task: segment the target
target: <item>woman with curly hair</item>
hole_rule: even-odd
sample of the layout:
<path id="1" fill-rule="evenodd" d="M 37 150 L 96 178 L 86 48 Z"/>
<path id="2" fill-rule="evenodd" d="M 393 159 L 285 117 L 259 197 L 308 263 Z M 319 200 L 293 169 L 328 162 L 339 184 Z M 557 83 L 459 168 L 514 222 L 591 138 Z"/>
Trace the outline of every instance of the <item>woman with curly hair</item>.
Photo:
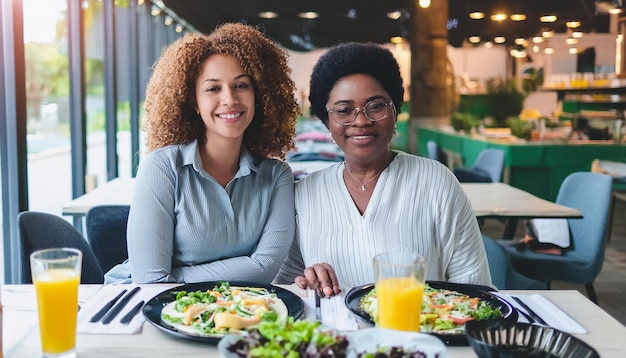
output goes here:
<path id="1" fill-rule="evenodd" d="M 390 51 L 376 44 L 347 43 L 331 47 L 318 61 L 311 74 L 309 99 L 313 113 L 329 128 L 332 137 L 344 153 L 345 161 L 313 173 L 296 183 L 297 233 L 290 252 L 276 280 L 281 283 L 295 283 L 302 288 L 320 289 L 322 295 L 334 295 L 345 289 L 374 282 L 373 257 L 379 253 L 396 250 L 414 252 L 427 257 L 426 279 L 432 280 L 491 285 L 490 271 L 478 224 L 469 201 L 452 172 L 436 161 L 389 149 L 404 93 L 398 64 Z"/>
<path id="2" fill-rule="evenodd" d="M 267 283 L 272 281 L 288 251 L 294 236 L 294 182 L 292 170 L 282 159 L 294 147 L 295 125 L 299 110 L 287 61 L 287 54 L 257 29 L 243 24 L 223 24 L 210 34 L 188 34 L 176 41 L 164 50 L 147 85 L 145 105 L 148 154 L 142 160 L 136 177 L 136 189 L 128 220 L 128 260 L 110 270 L 105 276 L 106 282 L 193 282 L 215 280 L 243 280 Z"/>

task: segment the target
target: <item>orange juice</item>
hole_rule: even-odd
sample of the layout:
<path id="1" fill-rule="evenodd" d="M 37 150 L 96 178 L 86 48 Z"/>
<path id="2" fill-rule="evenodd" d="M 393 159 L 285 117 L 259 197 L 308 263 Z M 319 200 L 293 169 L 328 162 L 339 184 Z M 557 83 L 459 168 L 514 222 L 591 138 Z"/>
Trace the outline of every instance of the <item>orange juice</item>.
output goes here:
<path id="1" fill-rule="evenodd" d="M 79 274 L 72 269 L 60 268 L 62 269 L 50 269 L 40 273 L 33 280 L 37 297 L 42 349 L 45 354 L 56 354 L 66 352 L 74 348 L 76 339 L 76 324 L 78 309 L 78 289 L 80 278 Z"/>
<path id="2" fill-rule="evenodd" d="M 393 277 L 381 279 L 376 283 L 378 314 L 378 324 L 380 327 L 407 331 L 413 331 L 418 332 L 420 328 L 420 318 L 422 298 L 424 289 L 424 285 L 411 277 Z"/>

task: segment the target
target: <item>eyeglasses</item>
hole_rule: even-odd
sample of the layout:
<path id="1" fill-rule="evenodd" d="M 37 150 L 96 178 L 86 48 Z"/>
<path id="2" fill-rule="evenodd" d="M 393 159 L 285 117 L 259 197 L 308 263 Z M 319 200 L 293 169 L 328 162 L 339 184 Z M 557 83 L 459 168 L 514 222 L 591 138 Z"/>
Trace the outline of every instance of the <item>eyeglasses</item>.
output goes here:
<path id="1" fill-rule="evenodd" d="M 377 122 L 387 117 L 388 111 L 387 112 L 388 106 L 392 105 L 393 101 L 386 102 L 382 99 L 375 99 L 368 102 L 362 107 L 355 107 L 349 104 L 341 104 L 330 108 L 326 108 L 326 112 L 330 113 L 335 122 L 341 125 L 346 126 L 355 121 L 359 113 L 361 110 L 367 119 L 373 122 Z"/>

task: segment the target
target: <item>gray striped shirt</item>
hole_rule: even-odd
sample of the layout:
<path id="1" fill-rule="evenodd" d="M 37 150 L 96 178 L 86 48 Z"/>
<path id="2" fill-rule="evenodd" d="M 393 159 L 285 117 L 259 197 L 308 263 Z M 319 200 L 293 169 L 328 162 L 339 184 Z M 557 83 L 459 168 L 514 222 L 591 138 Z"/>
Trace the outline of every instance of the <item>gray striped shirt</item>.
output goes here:
<path id="1" fill-rule="evenodd" d="M 202 168 L 197 142 L 185 145 L 173 145 L 156 150 L 145 156 L 139 168 L 136 181 L 136 191 L 132 202 L 128 223 L 128 246 L 129 260 L 106 273 L 106 283 L 132 281 L 137 283 L 156 282 L 194 282 L 214 280 L 241 280 L 268 283 L 272 281 L 285 257 L 292 242 L 295 228 L 294 209 L 294 184 L 292 171 L 286 163 L 273 159 L 255 159 L 245 148 L 240 158 L 239 169 L 232 181 L 224 188 Z"/>

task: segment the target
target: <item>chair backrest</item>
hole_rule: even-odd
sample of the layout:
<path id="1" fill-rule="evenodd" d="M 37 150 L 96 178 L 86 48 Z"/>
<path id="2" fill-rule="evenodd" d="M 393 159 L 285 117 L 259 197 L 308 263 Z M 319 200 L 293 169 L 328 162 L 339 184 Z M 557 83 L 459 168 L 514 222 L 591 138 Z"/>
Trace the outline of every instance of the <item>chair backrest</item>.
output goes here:
<path id="1" fill-rule="evenodd" d="M 499 290 L 505 290 L 546 289 L 547 285 L 542 282 L 534 280 L 523 275 L 515 270 L 512 264 L 509 254 L 504 247 L 497 243 L 494 239 L 483 236 L 483 241 L 487 255 L 492 281 L 492 282 Z"/>
<path id="2" fill-rule="evenodd" d="M 570 234 L 570 249 L 564 251 L 564 256 L 573 258 L 587 263 L 586 278 L 581 278 L 583 282 L 592 282 L 601 270 L 604 261 L 605 245 L 605 236 L 607 225 L 612 186 L 612 179 L 609 175 L 589 172 L 576 172 L 567 176 L 560 187 L 557 197 L 556 203 L 578 209 L 583 215 L 583 219 L 568 219 Z"/>
<path id="3" fill-rule="evenodd" d="M 501 182 L 505 159 L 505 154 L 503 150 L 495 148 L 488 148 L 481 151 L 476 160 L 473 167 L 482 169 L 488 173 L 490 177 L 492 182 Z"/>
<path id="4" fill-rule="evenodd" d="M 35 251 L 45 249 L 67 247 L 79 249 L 83 252 L 81 275 L 81 283 L 104 283 L 104 278 L 103 273 L 90 246 L 81 233 L 76 230 L 71 224 L 62 217 L 48 213 L 31 211 L 26 211 L 18 214 L 17 218 L 19 231 L 22 268 L 22 283 L 32 283 L 30 263 L 30 254 Z"/>
<path id="5" fill-rule="evenodd" d="M 109 271 L 114 266 L 125 261 L 128 257 L 127 248 L 127 224 L 130 207 L 129 205 L 100 205 L 92 207 L 87 213 L 86 218 L 86 226 L 87 236 L 93 250 L 100 266 L 105 273 Z"/>
<path id="6" fill-rule="evenodd" d="M 427 147 L 428 155 L 430 159 L 436 160 L 443 164 L 443 165 L 448 166 L 446 153 L 443 150 L 438 144 L 437 142 L 433 141 L 428 141 L 427 143 Z"/>

